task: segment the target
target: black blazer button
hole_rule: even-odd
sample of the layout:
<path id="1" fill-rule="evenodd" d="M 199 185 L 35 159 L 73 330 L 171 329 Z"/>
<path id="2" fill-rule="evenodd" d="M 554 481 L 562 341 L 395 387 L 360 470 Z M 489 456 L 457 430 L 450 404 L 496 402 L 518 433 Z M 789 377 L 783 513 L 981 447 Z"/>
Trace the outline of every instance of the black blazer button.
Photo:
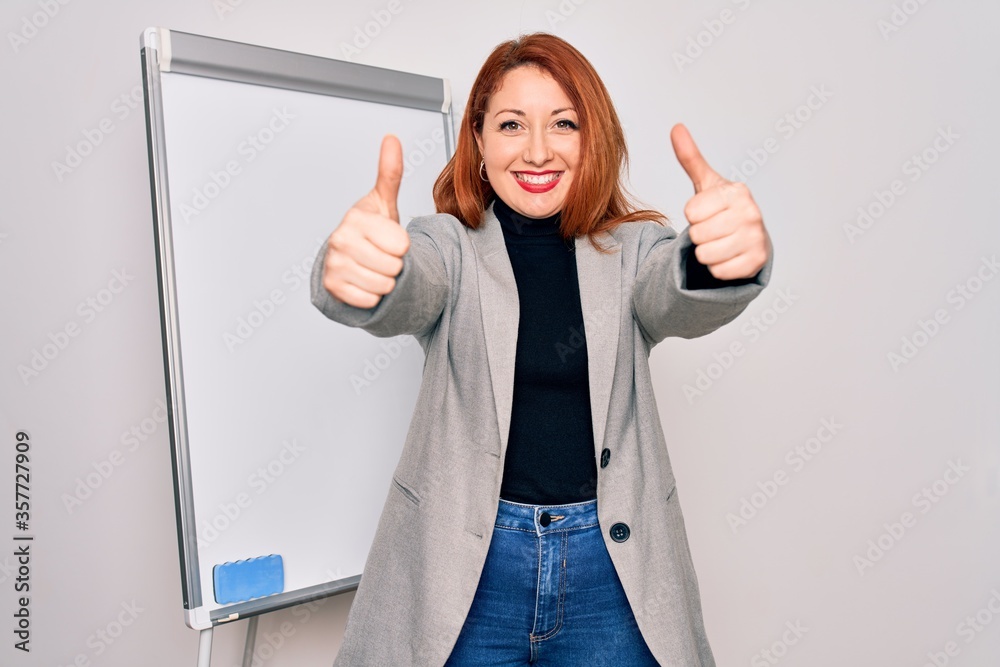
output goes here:
<path id="1" fill-rule="evenodd" d="M 610 529 L 610 534 L 613 540 L 617 542 L 623 542 L 629 538 L 630 530 L 626 523 L 619 522 L 612 525 Z"/>
<path id="2" fill-rule="evenodd" d="M 610 455 L 610 449 L 604 448 L 601 454 L 601 458 L 600 465 L 603 468 L 607 466 L 609 461 Z"/>

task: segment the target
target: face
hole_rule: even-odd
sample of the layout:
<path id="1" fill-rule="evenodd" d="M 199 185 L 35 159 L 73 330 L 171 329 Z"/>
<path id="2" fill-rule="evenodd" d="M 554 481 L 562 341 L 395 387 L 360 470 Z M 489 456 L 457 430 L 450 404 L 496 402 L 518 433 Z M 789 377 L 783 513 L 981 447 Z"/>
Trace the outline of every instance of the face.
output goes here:
<path id="1" fill-rule="evenodd" d="M 484 117 L 482 133 L 476 136 L 479 149 L 485 160 L 485 172 L 495 193 L 515 211 L 529 218 L 544 218 L 561 211 L 578 166 L 580 150 L 579 117 L 562 88 L 550 75 L 535 67 L 525 65 L 507 73 L 499 90 L 492 95 Z"/>

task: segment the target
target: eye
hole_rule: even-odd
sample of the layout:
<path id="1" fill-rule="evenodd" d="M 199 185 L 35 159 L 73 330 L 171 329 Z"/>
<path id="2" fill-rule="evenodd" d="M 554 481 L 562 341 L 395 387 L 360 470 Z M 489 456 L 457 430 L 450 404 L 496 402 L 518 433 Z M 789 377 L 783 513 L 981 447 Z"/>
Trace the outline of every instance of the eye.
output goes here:
<path id="1" fill-rule="evenodd" d="M 562 119 L 556 122 L 557 126 L 561 129 L 571 129 L 575 130 L 579 128 L 575 123 L 570 120 L 566 119 Z"/>
<path id="2" fill-rule="evenodd" d="M 516 129 L 512 126 L 519 126 L 518 121 L 512 120 L 507 120 L 509 121 L 502 122 L 499 127 L 500 130 L 503 131 L 510 129 L 511 130 Z"/>

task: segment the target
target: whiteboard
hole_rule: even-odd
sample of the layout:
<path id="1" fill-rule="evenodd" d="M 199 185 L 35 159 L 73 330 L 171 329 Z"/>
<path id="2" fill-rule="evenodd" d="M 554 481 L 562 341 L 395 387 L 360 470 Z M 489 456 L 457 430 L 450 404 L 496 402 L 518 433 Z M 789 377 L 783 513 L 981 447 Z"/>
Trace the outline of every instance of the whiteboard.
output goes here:
<path id="1" fill-rule="evenodd" d="M 374 186 L 381 138 L 395 133 L 403 143 L 405 170 L 398 203 L 401 222 L 434 210 L 431 187 L 453 151 L 454 131 L 448 82 L 443 80 L 151 27 L 142 34 L 142 52 L 166 393 L 168 401 L 180 561 L 187 625 L 200 629 L 356 588 L 401 451 L 419 387 L 424 356 L 413 336 L 379 339 L 360 330 L 332 323 L 311 305 L 308 276 L 318 251 L 348 208 Z M 284 591 L 227 605 L 215 601 L 213 566 L 273 554 L 283 557 Z"/>

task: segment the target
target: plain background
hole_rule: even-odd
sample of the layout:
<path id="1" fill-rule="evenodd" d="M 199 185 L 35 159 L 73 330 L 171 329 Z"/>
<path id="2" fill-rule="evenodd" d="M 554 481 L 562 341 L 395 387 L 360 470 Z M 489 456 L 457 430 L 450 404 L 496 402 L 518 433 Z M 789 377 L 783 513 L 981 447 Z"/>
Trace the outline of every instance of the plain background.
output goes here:
<path id="1" fill-rule="evenodd" d="M 0 227 L 0 434 L 0 541 L 0 663 L 20 665 L 194 665 L 198 635 L 183 624 L 167 431 L 158 426 L 81 505 L 68 509 L 62 498 L 122 445 L 121 434 L 151 418 L 164 396 L 138 38 L 151 25 L 449 78 L 459 116 L 473 78 L 493 46 L 522 32 L 550 30 L 575 44 L 596 66 L 616 103 L 631 146 L 631 191 L 682 228 L 691 186 L 670 149 L 669 128 L 684 121 L 715 170 L 746 180 L 763 213 L 777 252 L 772 284 L 738 320 L 701 340 L 666 340 L 651 355 L 660 415 L 668 440 L 702 592 L 707 629 L 719 665 L 921 665 L 934 663 L 978 667 L 1000 660 L 1000 412 L 996 191 L 998 51 L 994 39 L 1000 8 L 987 2 L 654 2 L 546 1 L 513 3 L 430 0 L 326 3 L 297 0 L 78 2 L 11 0 L 2 7 Z M 261 618 L 257 665 L 329 665 L 337 651 L 353 593 Z M 14 651 L 14 436 L 22 428 L 32 435 L 32 653 Z M 72 320 L 82 328 L 37 376 L 24 380 L 18 370 Z M 244 626 L 218 629 L 213 665 L 239 665 Z M 122 268 L 134 279 L 88 322 L 77 305 L 99 294 Z M 71 173 L 53 166 L 104 122 L 114 127 Z M 330 211 L 330 232 L 343 212 Z M 859 207 L 872 215 L 859 226 Z"/>

